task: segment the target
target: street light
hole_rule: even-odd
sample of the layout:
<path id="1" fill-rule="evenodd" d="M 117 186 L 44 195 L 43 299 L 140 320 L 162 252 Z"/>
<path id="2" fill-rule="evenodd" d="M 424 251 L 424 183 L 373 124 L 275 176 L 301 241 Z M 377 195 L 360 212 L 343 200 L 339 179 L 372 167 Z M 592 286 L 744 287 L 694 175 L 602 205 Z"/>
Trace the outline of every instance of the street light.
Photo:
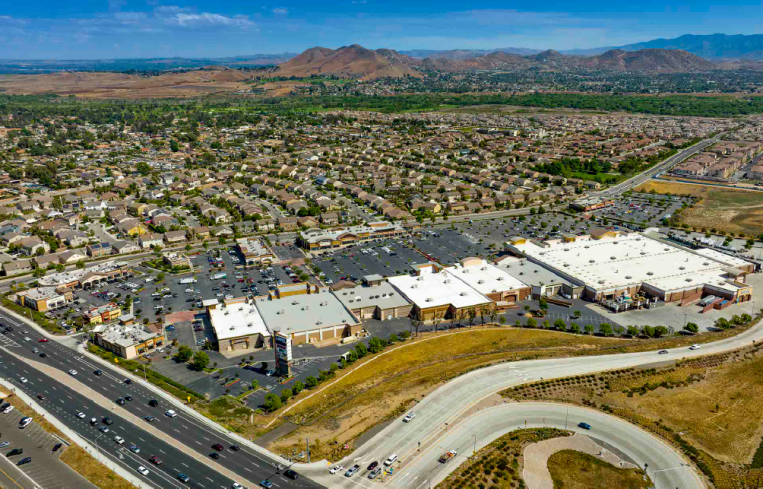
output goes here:
<path id="1" fill-rule="evenodd" d="M 96 437 L 95 440 L 96 448 L 98 455 L 99 461 L 100 459 L 100 453 L 98 443 L 98 439 L 103 436 L 104 436 L 104 433 L 102 433 Z"/>

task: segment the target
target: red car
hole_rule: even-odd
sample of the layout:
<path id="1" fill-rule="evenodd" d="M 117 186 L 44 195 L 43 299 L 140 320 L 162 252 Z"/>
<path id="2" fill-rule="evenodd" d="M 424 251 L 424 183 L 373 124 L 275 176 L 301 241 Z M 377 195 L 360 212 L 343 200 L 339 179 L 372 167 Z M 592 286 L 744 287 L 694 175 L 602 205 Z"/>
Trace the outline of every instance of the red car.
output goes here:
<path id="1" fill-rule="evenodd" d="M 155 455 L 152 455 L 148 460 L 156 465 L 160 465 L 162 463 L 162 459 Z"/>
<path id="2" fill-rule="evenodd" d="M 37 341 L 40 343 L 46 343 L 50 341 L 47 338 L 43 338 Z"/>
<path id="3" fill-rule="evenodd" d="M 238 282 L 244 282 L 244 281 L 243 277 L 242 279 L 238 279 Z"/>
<path id="4" fill-rule="evenodd" d="M 212 447 L 213 449 L 218 451 L 222 451 L 224 448 L 221 444 L 217 443 L 219 444 L 214 444 Z"/>

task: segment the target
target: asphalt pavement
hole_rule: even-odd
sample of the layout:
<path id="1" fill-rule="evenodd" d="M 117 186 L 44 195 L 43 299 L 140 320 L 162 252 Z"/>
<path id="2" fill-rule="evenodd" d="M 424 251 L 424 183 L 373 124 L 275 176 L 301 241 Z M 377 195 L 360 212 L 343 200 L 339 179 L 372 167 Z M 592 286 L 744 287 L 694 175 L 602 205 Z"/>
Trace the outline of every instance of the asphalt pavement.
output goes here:
<path id="1" fill-rule="evenodd" d="M 96 446 L 96 437 L 101 456 L 108 456 L 135 471 L 140 464 L 151 470 L 145 479 L 156 487 L 186 487 L 177 479 L 178 473 L 186 473 L 191 479 L 188 486 L 206 489 L 213 487 L 231 487 L 234 481 L 206 464 L 198 462 L 198 454 L 203 459 L 213 452 L 212 445 L 219 443 L 225 447 L 216 463 L 240 477 L 239 481 L 259 481 L 269 479 L 280 487 L 321 487 L 305 477 L 292 481 L 277 473 L 278 462 L 244 446 L 237 452 L 227 448 L 238 443 L 224 432 L 201 423 L 138 382 L 124 383 L 125 375 L 115 368 L 104 366 L 57 342 L 40 343 L 38 339 L 45 338 L 33 328 L 22 325 L 18 319 L 0 311 L 0 321 L 13 327 L 14 331 L 1 336 L 3 340 L 0 350 L 0 373 L 33 397 L 42 392 L 52 413 L 69 427 Z M 163 435 L 157 437 L 121 416 L 114 409 L 110 410 L 78 392 L 74 382 L 80 382 L 113 402 L 128 395 L 133 397 L 122 408 L 141 419 L 150 415 L 157 419 L 150 425 Z M 7 352 L 50 366 L 65 373 L 74 368 L 77 372 L 68 386 L 44 374 Z M 115 420 L 108 434 L 102 434 L 99 430 L 105 415 Z M 147 459 L 152 455 L 158 455 L 164 462 L 160 465 L 153 465 Z M 168 418 L 163 414 L 168 408 L 178 411 L 178 417 Z M 116 433 L 126 439 L 125 444 L 121 446 L 112 441 Z M 128 448 L 132 444 L 137 444 L 141 450 L 140 454 L 131 453 Z M 34 347 L 47 354 L 44 359 L 31 351 Z M 183 452 L 178 446 L 197 452 L 195 457 Z M 152 399 L 158 400 L 158 407 L 150 407 L 147 402 Z M 86 413 L 86 419 L 79 419 L 76 415 L 77 410 Z M 97 426 L 91 426 L 89 420 L 92 416 L 98 419 Z M 101 370 L 103 375 L 95 376 L 94 370 Z M 19 380 L 22 376 L 28 380 L 25 384 Z"/>

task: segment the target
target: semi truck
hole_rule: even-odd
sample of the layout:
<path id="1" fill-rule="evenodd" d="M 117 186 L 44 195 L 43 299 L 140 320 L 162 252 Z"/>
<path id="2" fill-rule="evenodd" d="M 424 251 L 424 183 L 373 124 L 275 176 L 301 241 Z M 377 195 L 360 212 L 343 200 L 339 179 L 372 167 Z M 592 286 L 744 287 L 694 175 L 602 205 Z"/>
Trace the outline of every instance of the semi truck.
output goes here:
<path id="1" fill-rule="evenodd" d="M 190 284 L 197 283 L 197 280 L 194 278 L 184 278 L 179 280 L 179 284 Z"/>
<path id="2" fill-rule="evenodd" d="M 218 273 L 211 276 L 212 281 L 213 280 L 218 280 L 225 279 L 227 278 L 227 274 L 225 273 Z"/>

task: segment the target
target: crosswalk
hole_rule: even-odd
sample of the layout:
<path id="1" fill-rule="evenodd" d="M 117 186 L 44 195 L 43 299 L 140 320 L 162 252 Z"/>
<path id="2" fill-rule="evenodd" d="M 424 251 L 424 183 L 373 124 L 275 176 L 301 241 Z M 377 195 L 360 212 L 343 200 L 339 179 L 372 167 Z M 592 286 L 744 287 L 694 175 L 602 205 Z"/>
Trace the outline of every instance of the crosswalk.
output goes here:
<path id="1" fill-rule="evenodd" d="M 5 347 L 14 348 L 20 348 L 21 346 L 20 344 L 5 335 L 0 334 L 0 345 Z"/>

